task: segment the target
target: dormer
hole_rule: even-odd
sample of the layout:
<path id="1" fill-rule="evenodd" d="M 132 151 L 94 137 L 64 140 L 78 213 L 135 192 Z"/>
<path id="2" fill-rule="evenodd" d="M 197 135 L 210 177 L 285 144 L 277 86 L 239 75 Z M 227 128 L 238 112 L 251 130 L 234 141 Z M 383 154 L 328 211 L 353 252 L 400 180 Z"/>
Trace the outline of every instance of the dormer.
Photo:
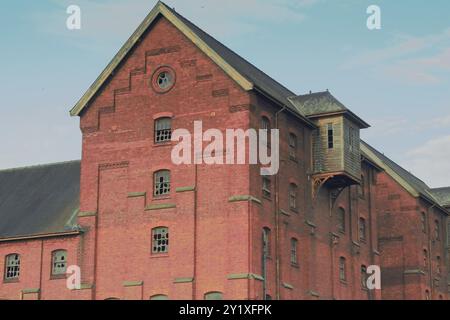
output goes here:
<path id="1" fill-rule="evenodd" d="M 344 188 L 351 185 L 360 184 L 361 180 L 360 130 L 370 126 L 347 108 L 332 95 L 328 90 L 324 92 L 312 93 L 305 95 L 301 95 L 290 99 L 299 112 L 315 123 L 318 127 L 313 134 L 313 170 L 312 175 L 314 183 L 334 188 Z"/>

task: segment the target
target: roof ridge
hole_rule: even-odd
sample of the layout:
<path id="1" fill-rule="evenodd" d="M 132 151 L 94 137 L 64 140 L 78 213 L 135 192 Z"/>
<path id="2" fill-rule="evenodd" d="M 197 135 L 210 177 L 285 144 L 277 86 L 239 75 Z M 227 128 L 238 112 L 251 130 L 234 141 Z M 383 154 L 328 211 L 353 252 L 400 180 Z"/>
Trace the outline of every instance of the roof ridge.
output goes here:
<path id="1" fill-rule="evenodd" d="M 450 186 L 446 187 L 443 187 L 431 188 L 432 191 L 437 191 L 446 190 L 450 190 Z"/>
<path id="2" fill-rule="evenodd" d="M 20 170 L 32 169 L 43 168 L 51 166 L 55 166 L 72 163 L 79 162 L 81 162 L 81 160 L 66 160 L 68 161 L 63 161 L 51 163 L 38 164 L 34 165 L 18 167 L 10 168 L 0 169 L 0 173 L 7 172 L 15 171 Z"/>
<path id="3" fill-rule="evenodd" d="M 391 159 L 391 158 L 380 151 L 377 150 L 377 149 L 366 143 L 370 148 L 374 150 L 378 153 L 384 156 L 387 160 L 391 162 L 397 166 L 402 170 L 410 175 L 416 179 L 421 182 L 430 190 L 432 189 L 427 183 L 410 171 L 395 161 Z"/>
<path id="4" fill-rule="evenodd" d="M 173 13 L 185 20 L 187 21 L 195 27 L 200 31 L 210 38 L 215 41 L 219 44 L 223 46 L 232 53 L 238 57 L 243 60 L 258 71 L 270 78 L 276 82 L 286 90 L 293 94 L 295 97 L 296 93 L 280 82 L 255 65 L 246 58 L 236 52 L 228 46 L 218 40 L 208 32 L 205 31 L 200 27 L 189 19 L 182 15 L 172 8 L 171 9 L 168 5 L 161 1 L 158 2 L 162 3 L 168 9 Z"/>

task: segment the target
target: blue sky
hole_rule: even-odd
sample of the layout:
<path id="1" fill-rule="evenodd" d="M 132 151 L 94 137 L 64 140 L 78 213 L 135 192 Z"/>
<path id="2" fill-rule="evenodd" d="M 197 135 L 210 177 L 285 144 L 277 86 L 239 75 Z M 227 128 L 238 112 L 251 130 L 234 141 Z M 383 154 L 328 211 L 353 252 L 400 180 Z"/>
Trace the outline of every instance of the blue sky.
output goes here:
<path id="1" fill-rule="evenodd" d="M 362 133 L 365 140 L 434 187 L 450 185 L 450 2 L 446 0 L 241 0 L 166 0 L 168 4 L 251 62 L 298 94 L 329 89 L 338 99 L 373 126 Z M 38 0 L 17 0 L 0 3 L 1 48 L 0 71 L 0 134 L 2 138 L 0 168 L 5 168 L 68 160 L 80 158 L 81 142 L 78 119 L 69 117 L 68 112 L 106 65 L 157 1 L 150 0 L 102 0 L 92 1 Z M 66 28 L 66 8 L 71 4 L 79 5 L 82 13 L 82 30 L 70 31 Z M 366 9 L 373 3 L 381 8 L 382 30 L 369 31 L 366 26 Z"/>

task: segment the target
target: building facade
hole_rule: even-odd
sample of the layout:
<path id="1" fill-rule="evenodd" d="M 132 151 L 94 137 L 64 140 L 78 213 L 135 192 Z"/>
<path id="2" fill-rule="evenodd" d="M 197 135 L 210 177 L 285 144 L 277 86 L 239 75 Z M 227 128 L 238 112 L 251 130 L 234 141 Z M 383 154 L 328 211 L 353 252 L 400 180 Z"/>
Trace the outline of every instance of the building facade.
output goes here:
<path id="1" fill-rule="evenodd" d="M 0 255 L 4 260 L 3 280 L 0 284 L 0 299 L 447 299 L 447 214 L 445 189 L 439 197 L 421 181 L 360 140 L 359 132 L 369 126 L 327 91 L 299 96 L 279 84 L 160 1 L 70 113 L 79 117 L 82 136 L 82 160 L 37 167 L 0 171 Z M 194 122 L 202 122 L 203 131 L 210 129 L 278 129 L 280 136 L 280 167 L 276 175 L 261 176 L 259 164 L 174 164 L 171 156 L 176 142 L 170 139 L 176 129 L 194 130 Z M 382 290 L 368 290 L 366 280 L 368 266 L 381 266 Z M 77 265 L 81 271 L 81 287 L 67 289 L 67 268 Z M 230 152 L 228 145 L 221 150 L 224 155 Z"/>

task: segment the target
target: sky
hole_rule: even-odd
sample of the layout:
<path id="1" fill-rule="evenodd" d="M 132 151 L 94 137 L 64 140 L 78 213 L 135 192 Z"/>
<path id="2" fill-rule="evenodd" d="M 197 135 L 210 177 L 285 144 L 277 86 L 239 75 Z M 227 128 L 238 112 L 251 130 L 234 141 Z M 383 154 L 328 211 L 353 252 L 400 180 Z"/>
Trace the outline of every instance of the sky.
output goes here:
<path id="1" fill-rule="evenodd" d="M 329 89 L 333 95 L 372 126 L 362 132 L 363 139 L 433 187 L 450 186 L 450 1 L 446 0 L 229 0 L 166 0 L 167 4 L 297 94 Z M 92 83 L 156 3 L 154 0 L 38 0 L 0 1 L 0 134 L 1 140 L 0 169 L 77 159 L 81 158 L 81 137 L 78 118 L 69 116 L 69 111 Z M 81 30 L 69 30 L 66 26 L 68 5 L 78 5 L 81 10 Z M 369 16 L 366 11 L 369 5 L 378 5 L 381 10 L 381 30 L 368 30 L 366 23 Z"/>

